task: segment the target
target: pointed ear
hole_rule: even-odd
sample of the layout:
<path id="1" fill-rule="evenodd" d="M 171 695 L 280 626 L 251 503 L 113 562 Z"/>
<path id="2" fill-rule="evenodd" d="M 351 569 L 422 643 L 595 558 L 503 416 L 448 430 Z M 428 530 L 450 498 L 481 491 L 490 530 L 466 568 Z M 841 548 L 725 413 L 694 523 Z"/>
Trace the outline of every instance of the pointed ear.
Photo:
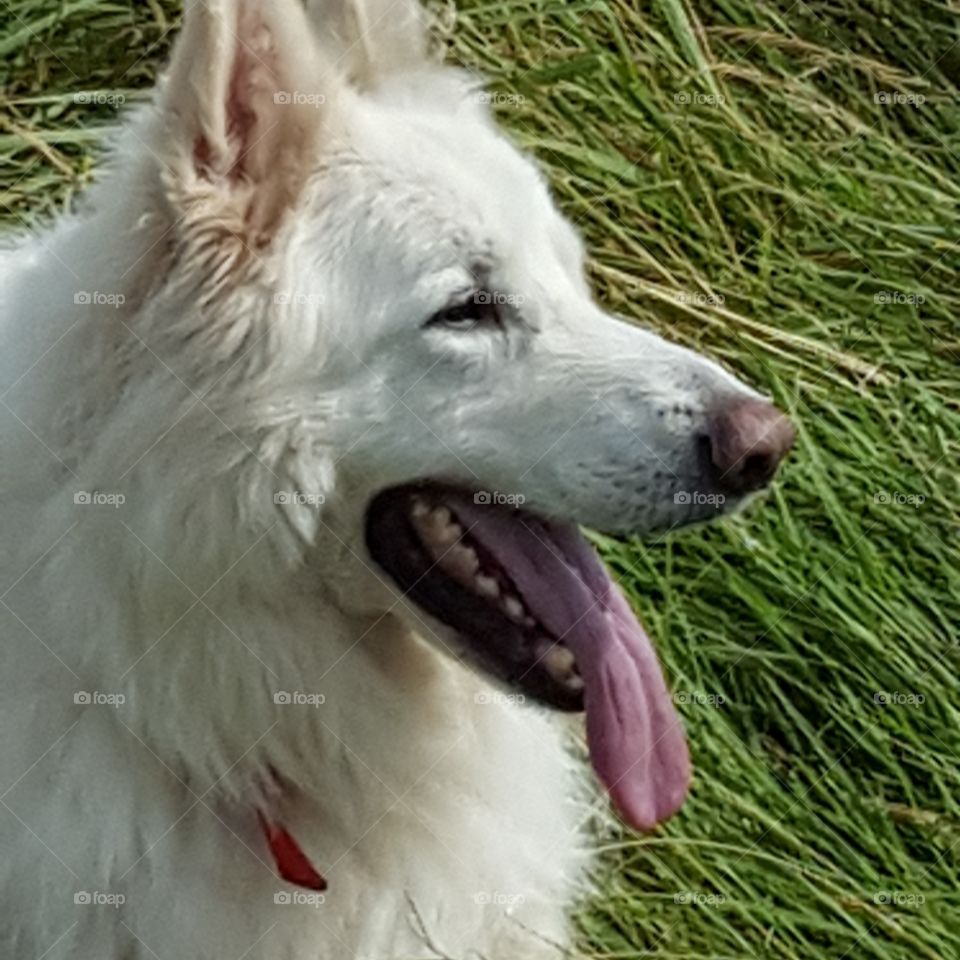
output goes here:
<path id="1" fill-rule="evenodd" d="M 177 214 L 188 224 L 195 219 L 221 221 L 234 236 L 253 247 L 265 246 L 294 201 L 317 160 L 329 123 L 332 77 L 324 69 L 300 0 L 195 0 L 188 2 L 183 29 L 160 96 L 165 188 Z"/>
<path id="2" fill-rule="evenodd" d="M 427 62 L 427 19 L 419 0 L 307 0 L 307 8 L 319 43 L 327 55 L 343 64 L 352 82 L 361 88 L 373 88 L 393 73 L 422 66 Z"/>

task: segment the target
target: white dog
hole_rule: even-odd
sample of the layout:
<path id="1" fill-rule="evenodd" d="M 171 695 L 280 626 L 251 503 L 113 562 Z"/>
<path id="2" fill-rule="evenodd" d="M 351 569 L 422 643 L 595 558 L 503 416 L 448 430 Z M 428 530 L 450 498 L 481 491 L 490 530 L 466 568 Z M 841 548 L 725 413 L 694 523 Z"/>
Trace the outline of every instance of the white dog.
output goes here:
<path id="1" fill-rule="evenodd" d="M 418 10 L 403 3 L 323 0 L 306 12 L 296 0 L 195 0 L 156 100 L 130 119 L 83 209 L 0 256 L 0 472 L 2 676 L 0 766 L 0 955 L 11 960 L 288 960 L 543 955 L 570 947 L 567 912 L 587 885 L 589 780 L 567 749 L 562 713 L 586 707 L 591 763 L 624 820 L 648 829 L 680 807 L 690 775 L 685 741 L 649 641 L 574 524 L 640 533 L 704 518 L 765 484 L 791 443 L 791 426 L 775 409 L 710 361 L 605 315 L 590 299 L 579 238 L 553 205 L 542 179 L 497 131 L 472 78 L 428 59 Z"/>

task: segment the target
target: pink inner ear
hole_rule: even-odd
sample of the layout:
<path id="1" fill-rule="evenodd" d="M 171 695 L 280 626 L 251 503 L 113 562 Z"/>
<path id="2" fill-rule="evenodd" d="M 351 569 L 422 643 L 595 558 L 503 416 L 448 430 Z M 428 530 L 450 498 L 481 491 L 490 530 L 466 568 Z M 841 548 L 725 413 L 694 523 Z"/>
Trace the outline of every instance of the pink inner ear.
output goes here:
<path id="1" fill-rule="evenodd" d="M 256 54 L 248 49 L 243 42 L 238 41 L 225 107 L 227 138 L 232 154 L 228 177 L 234 181 L 243 179 L 246 172 L 245 163 L 247 152 L 255 146 L 257 115 L 253 104 L 257 93 L 253 79 L 254 69 L 269 69 L 263 64 L 255 63 Z"/>
<path id="2" fill-rule="evenodd" d="M 198 176 L 205 180 L 209 181 L 213 180 L 214 161 L 212 148 L 208 139 L 200 133 L 195 140 L 193 151 L 194 167 L 197 172 Z"/>
<path id="3" fill-rule="evenodd" d="M 187 150 L 190 173 L 185 179 L 175 174 L 171 187 L 183 191 L 175 200 L 180 207 L 196 198 L 203 223 L 230 221 L 232 233 L 250 248 L 265 245 L 297 197 L 319 147 L 322 122 L 319 110 L 292 101 L 291 94 L 317 83 L 317 51 L 300 0 L 218 0 L 208 3 L 189 4 L 185 27 L 190 33 L 180 46 L 168 85 L 167 122 L 175 129 L 189 131 L 188 138 L 174 146 Z"/>
<path id="4" fill-rule="evenodd" d="M 230 181 L 235 182 L 245 179 L 248 171 L 248 154 L 256 146 L 258 117 L 254 104 L 257 92 L 254 76 L 255 70 L 270 70 L 242 40 L 238 40 L 230 75 L 230 82 L 225 94 L 224 113 L 226 141 L 228 148 L 227 156 L 220 156 L 208 138 L 201 132 L 195 140 L 193 152 L 195 168 L 199 176 L 210 182 L 219 176 L 226 176 Z"/>

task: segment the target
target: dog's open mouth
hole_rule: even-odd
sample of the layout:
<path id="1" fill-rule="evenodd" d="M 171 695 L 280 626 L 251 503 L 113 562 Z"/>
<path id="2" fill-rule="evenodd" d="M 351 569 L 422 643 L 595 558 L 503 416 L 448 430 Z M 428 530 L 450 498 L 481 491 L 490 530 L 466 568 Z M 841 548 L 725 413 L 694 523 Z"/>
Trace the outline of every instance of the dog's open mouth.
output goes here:
<path id="1" fill-rule="evenodd" d="M 676 812 L 687 793 L 690 773 L 689 757 L 682 729 L 649 639 L 594 552 L 573 525 L 555 522 L 521 509 L 487 502 L 488 498 L 445 485 L 428 482 L 389 489 L 373 499 L 367 514 L 367 544 L 372 556 L 414 603 L 463 637 L 464 657 L 525 694 L 560 710 L 586 710 L 588 742 L 594 767 L 624 819 L 639 829 L 649 829 Z"/>

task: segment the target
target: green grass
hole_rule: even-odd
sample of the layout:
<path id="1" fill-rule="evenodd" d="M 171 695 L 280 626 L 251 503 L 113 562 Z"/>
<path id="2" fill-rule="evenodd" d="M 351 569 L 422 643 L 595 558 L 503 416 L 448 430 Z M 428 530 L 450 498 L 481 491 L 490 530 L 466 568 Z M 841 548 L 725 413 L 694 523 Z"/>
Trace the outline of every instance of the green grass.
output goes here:
<path id="1" fill-rule="evenodd" d="M 487 72 L 505 97 L 501 117 L 517 141 L 539 156 L 562 203 L 588 236 L 597 291 L 611 308 L 722 359 L 792 412 L 800 428 L 796 453 L 766 501 L 732 520 L 642 544 L 603 543 L 607 556 L 637 600 L 682 700 L 697 767 L 696 789 L 683 813 L 654 839 L 642 840 L 605 828 L 600 895 L 581 917 L 585 951 L 605 956 L 678 958 L 960 958 L 960 798 L 958 697 L 960 381 L 957 271 L 960 264 L 960 11 L 942 0 L 497 0 L 463 0 L 450 56 Z M 142 98 L 171 41 L 178 5 L 167 0 L 0 0 L 0 200 L 10 225 L 58 210 L 88 179 L 102 124 L 115 120 L 113 108 L 77 105 L 72 93 L 97 89 Z"/>

